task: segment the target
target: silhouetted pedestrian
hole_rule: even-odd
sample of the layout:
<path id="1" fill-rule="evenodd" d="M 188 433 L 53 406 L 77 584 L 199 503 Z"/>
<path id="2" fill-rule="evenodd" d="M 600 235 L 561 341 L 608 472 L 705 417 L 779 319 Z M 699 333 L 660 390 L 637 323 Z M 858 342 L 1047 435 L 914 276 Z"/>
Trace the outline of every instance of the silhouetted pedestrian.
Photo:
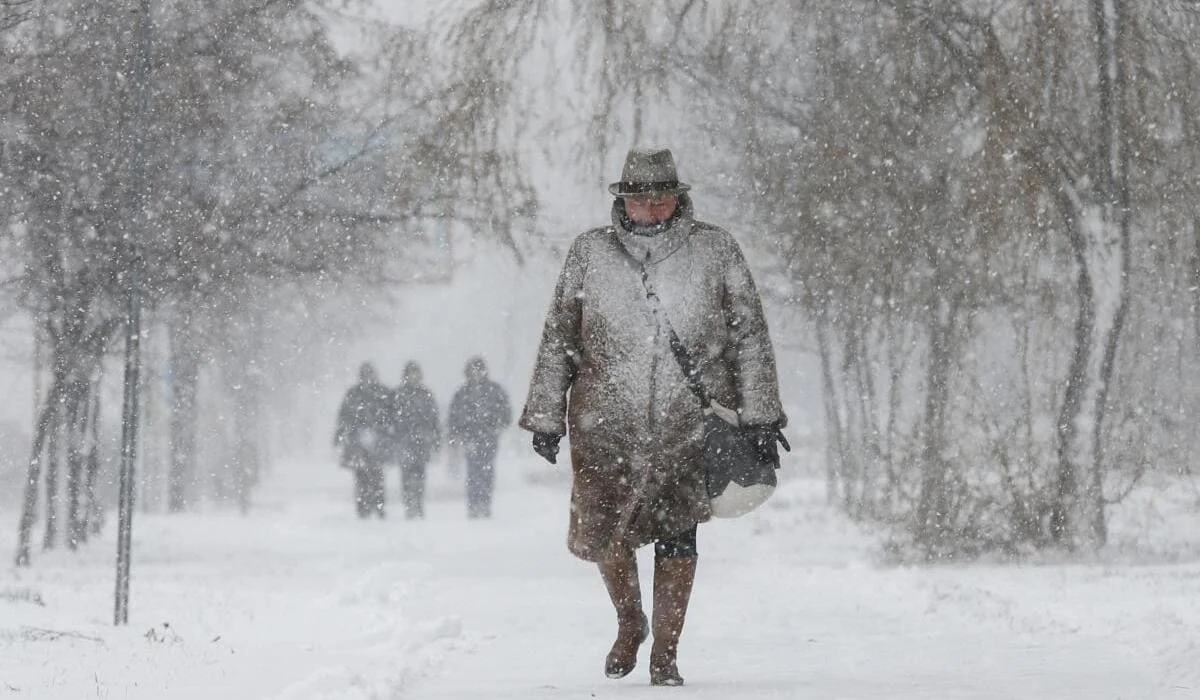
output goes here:
<path id="1" fill-rule="evenodd" d="M 374 514 L 382 519 L 385 514 L 384 470 L 392 424 L 392 393 L 379 382 L 377 372 L 370 362 L 360 365 L 359 382 L 348 390 L 339 409 L 333 445 L 342 449 L 341 466 L 353 471 L 356 510 L 359 517 L 364 518 Z"/>
<path id="2" fill-rule="evenodd" d="M 501 386 L 488 378 L 487 365 L 482 357 L 473 357 L 465 367 L 466 382 L 456 391 L 450 404 L 448 426 L 449 439 L 462 448 L 466 464 L 466 490 L 469 518 L 490 518 L 495 478 L 495 460 L 501 431 L 512 423 L 511 406 L 507 395 Z"/>
<path id="3" fill-rule="evenodd" d="M 393 419 L 394 423 L 392 448 L 393 456 L 399 466 L 401 485 L 401 498 L 407 518 L 423 518 L 427 467 L 440 440 L 438 409 L 432 393 L 424 384 L 420 366 L 414 360 L 406 363 L 402 384 L 393 392 Z"/>

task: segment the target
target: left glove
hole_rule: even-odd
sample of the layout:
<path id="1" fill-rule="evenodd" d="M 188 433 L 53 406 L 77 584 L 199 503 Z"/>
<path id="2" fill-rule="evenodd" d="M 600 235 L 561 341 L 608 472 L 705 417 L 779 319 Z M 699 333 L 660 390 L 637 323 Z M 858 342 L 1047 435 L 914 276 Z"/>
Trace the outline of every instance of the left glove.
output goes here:
<path id="1" fill-rule="evenodd" d="M 551 464 L 556 464 L 556 458 L 559 451 L 559 443 L 562 437 L 561 435 L 539 432 L 534 432 L 532 440 L 533 450 L 540 456 L 547 460 Z"/>
<path id="2" fill-rule="evenodd" d="M 744 428 L 760 460 L 778 465 L 780 461 L 778 447 L 781 444 L 785 451 L 790 451 L 790 444 L 784 436 L 777 422 L 769 425 L 749 426 Z"/>

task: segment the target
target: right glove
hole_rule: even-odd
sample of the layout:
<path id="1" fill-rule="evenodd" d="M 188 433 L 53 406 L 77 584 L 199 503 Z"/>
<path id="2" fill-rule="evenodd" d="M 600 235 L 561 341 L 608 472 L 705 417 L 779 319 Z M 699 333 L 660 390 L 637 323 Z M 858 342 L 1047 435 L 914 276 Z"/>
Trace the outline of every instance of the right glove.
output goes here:
<path id="1" fill-rule="evenodd" d="M 551 464 L 556 464 L 556 458 L 559 451 L 559 443 L 562 437 L 561 435 L 541 432 L 534 432 L 532 440 L 533 450 L 540 456 L 547 460 Z"/>
<path id="2" fill-rule="evenodd" d="M 786 451 L 790 451 L 790 445 L 784 436 L 778 422 L 767 425 L 757 426 L 747 426 L 745 429 L 761 461 L 772 463 L 777 467 L 780 463 L 778 448 L 780 444 Z"/>

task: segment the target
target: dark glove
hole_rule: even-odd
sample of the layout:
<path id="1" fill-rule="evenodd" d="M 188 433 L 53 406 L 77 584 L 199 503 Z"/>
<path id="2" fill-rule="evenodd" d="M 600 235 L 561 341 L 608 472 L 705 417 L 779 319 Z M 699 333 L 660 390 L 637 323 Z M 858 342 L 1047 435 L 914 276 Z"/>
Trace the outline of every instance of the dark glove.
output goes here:
<path id="1" fill-rule="evenodd" d="M 532 440 L 533 449 L 536 453 L 552 464 L 556 464 L 556 457 L 559 451 L 559 443 L 562 437 L 561 435 L 541 432 L 534 432 Z"/>
<path id="2" fill-rule="evenodd" d="M 784 436 L 777 422 L 769 425 L 747 426 L 745 430 L 761 461 L 779 465 L 779 455 L 777 443 L 783 447 L 785 451 L 790 451 L 790 444 Z"/>

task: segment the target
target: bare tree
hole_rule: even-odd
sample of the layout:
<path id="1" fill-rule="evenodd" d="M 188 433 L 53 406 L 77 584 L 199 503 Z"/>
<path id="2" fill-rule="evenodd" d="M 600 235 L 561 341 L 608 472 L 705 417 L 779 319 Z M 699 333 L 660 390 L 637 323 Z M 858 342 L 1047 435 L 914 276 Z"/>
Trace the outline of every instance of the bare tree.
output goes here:
<path id="1" fill-rule="evenodd" d="M 176 470 L 182 472 L 172 496 L 176 509 L 188 505 L 189 435 L 197 417 L 186 399 L 205 365 L 217 355 L 228 320 L 238 317 L 237 295 L 352 279 L 374 286 L 404 282 L 401 259 L 425 252 L 415 237 L 399 242 L 393 230 L 430 213 L 442 190 L 420 167 L 446 172 L 461 156 L 435 150 L 437 114 L 447 99 L 441 87 L 413 77 L 400 97 L 378 100 L 377 77 L 418 76 L 425 46 L 422 35 L 378 30 L 388 69 L 378 74 L 335 52 L 317 5 L 283 0 L 215 3 L 199 14 L 193 1 L 155 5 L 150 126 L 143 137 L 148 170 L 147 229 L 141 246 L 148 311 L 154 317 L 181 323 L 184 361 L 176 375 Z M 64 435 L 71 544 L 86 530 L 75 518 L 89 510 L 76 501 L 96 484 L 96 388 L 111 341 L 124 322 L 121 306 L 128 272 L 122 236 L 124 222 L 139 214 L 125 195 L 130 149 L 122 137 L 130 112 L 130 32 L 121 15 L 77 0 L 57 0 L 5 37 L 5 49 L 21 60 L 0 69 L 5 123 L 0 201 L 11 215 L 1 233 L 25 265 L 9 272 L 24 307 L 36 316 L 49 345 L 52 382 L 39 410 L 19 531 L 18 564 L 27 565 L 39 489 L 61 450 L 48 449 L 55 435 Z M 47 545 L 55 542 L 58 504 L 48 504 Z M 253 413 L 248 398 L 241 413 Z"/>
<path id="2" fill-rule="evenodd" d="M 776 240 L 781 272 L 796 283 L 794 299 L 814 316 L 822 361 L 831 471 L 849 512 L 901 519 L 929 555 L 1047 543 L 1094 548 L 1105 539 L 1104 508 L 1123 494 L 1140 469 L 1121 464 L 1132 435 L 1151 436 L 1128 403 L 1139 365 L 1135 348 L 1123 349 L 1123 329 L 1132 307 L 1147 308 L 1132 294 L 1136 232 L 1141 226 L 1148 252 L 1176 237 L 1158 222 L 1165 215 L 1179 222 L 1184 195 L 1164 197 L 1164 163 L 1182 174 L 1195 153 L 1178 138 L 1189 98 L 1171 89 L 1194 62 L 1195 22 L 1166 4 L 1034 3 L 993 8 L 970 2 L 760 3 L 739 7 L 705 49 L 677 58 L 715 102 L 742 115 L 731 134 L 747 145 L 743 178 L 767 228 L 785 233 Z M 1179 279 L 1159 262 L 1141 271 L 1145 280 Z M 1018 364 L 994 356 L 1008 346 Z M 1109 473 L 1122 475 L 1126 486 L 1104 481 Z M 724 50 L 731 38 L 741 42 L 737 53 Z M 1012 322 L 1018 333 L 1007 337 L 999 330 Z M 1106 421 L 1113 411 L 1120 415 L 1119 428 Z"/>

